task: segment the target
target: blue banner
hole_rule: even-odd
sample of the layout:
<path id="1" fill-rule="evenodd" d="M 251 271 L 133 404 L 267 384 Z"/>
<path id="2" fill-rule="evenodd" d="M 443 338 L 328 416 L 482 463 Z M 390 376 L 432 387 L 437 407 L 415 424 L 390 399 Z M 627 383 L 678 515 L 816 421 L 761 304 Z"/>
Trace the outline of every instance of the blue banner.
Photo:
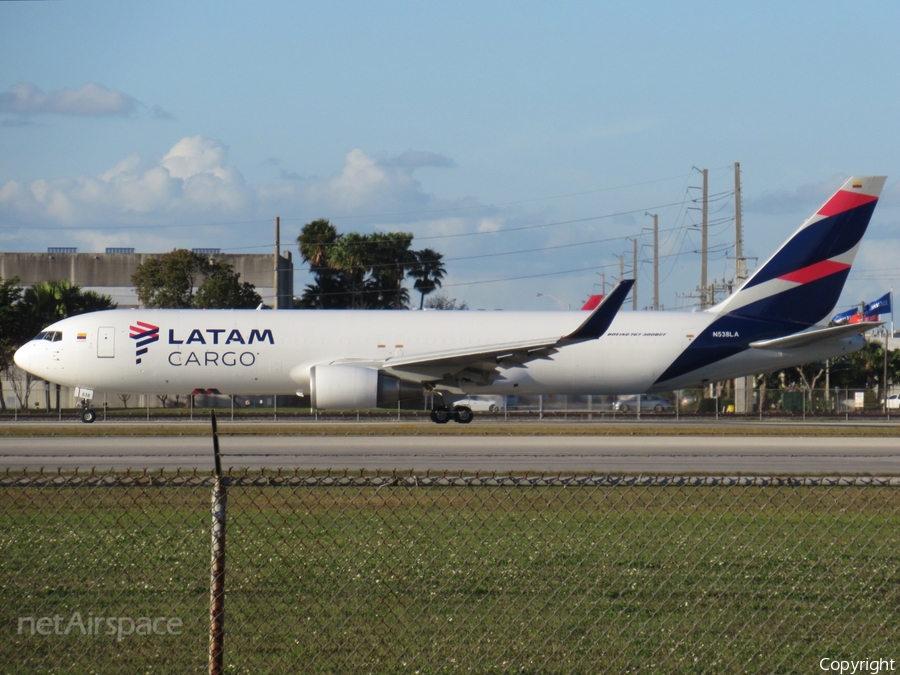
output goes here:
<path id="1" fill-rule="evenodd" d="M 891 300 L 890 293 L 888 293 L 869 304 L 865 305 L 864 311 L 864 315 L 868 317 L 892 313 L 891 306 Z"/>
<path id="2" fill-rule="evenodd" d="M 831 323 L 838 325 L 846 324 L 851 323 L 851 319 L 858 314 L 858 309 L 854 308 L 854 309 L 835 315 L 831 320 Z"/>

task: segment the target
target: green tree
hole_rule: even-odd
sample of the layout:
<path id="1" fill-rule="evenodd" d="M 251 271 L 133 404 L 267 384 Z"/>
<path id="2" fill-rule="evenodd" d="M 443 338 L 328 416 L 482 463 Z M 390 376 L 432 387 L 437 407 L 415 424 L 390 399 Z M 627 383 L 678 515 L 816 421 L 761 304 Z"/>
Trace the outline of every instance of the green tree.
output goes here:
<path id="1" fill-rule="evenodd" d="M 449 297 L 446 293 L 442 291 L 427 299 L 424 304 L 424 308 L 439 310 L 469 310 L 467 303 L 464 301 L 457 303 L 457 299 Z"/>
<path id="2" fill-rule="evenodd" d="M 883 379 L 884 371 L 884 344 L 877 339 L 869 339 L 863 349 L 843 357 L 833 360 L 830 369 L 830 381 L 832 386 L 855 389 L 865 388 L 872 389 Z M 888 382 L 900 382 L 900 349 L 888 349 Z"/>
<path id="3" fill-rule="evenodd" d="M 110 296 L 100 294 L 93 291 L 85 291 L 81 287 L 66 280 L 53 280 L 38 283 L 25 290 L 20 303 L 20 316 L 26 339 L 30 339 L 47 326 L 62 319 L 84 313 L 112 309 L 116 307 Z"/>
<path id="4" fill-rule="evenodd" d="M 415 278 L 414 288 L 421 293 L 420 302 L 420 311 L 424 305 L 425 297 L 441 286 L 441 281 L 446 273 L 441 254 L 431 249 L 427 248 L 416 253 L 416 264 L 411 268 L 410 275 Z"/>
<path id="5" fill-rule="evenodd" d="M 416 252 L 410 249 L 413 238 L 412 233 L 393 232 L 391 233 L 374 233 L 368 237 L 369 245 L 368 249 L 369 267 L 371 277 L 367 289 L 367 303 L 369 307 L 398 309 L 407 307 L 409 299 L 408 290 L 401 284 L 417 263 Z"/>
<path id="6" fill-rule="evenodd" d="M 321 269 L 329 269 L 329 256 L 331 248 L 340 236 L 336 228 L 326 219 L 318 219 L 305 225 L 297 239 L 300 253 L 304 261 L 310 264 L 311 269 L 314 273 Z"/>
<path id="7" fill-rule="evenodd" d="M 310 309 L 342 309 L 351 306 L 351 297 L 347 285 L 339 273 L 333 270 L 320 270 L 315 283 L 307 285 L 299 301 L 299 307 Z"/>
<path id="8" fill-rule="evenodd" d="M 115 308 L 116 305 L 109 296 L 99 294 L 93 291 L 85 291 L 81 287 L 66 280 L 54 280 L 38 283 L 25 290 L 16 306 L 16 318 L 21 332 L 16 342 L 16 347 L 33 337 L 46 327 L 62 319 L 87 312 L 98 311 Z M 26 373 L 24 381 L 24 396 L 21 401 L 27 408 L 30 385 L 30 377 Z M 50 411 L 50 401 L 49 390 L 46 390 L 46 408 Z M 21 397 L 21 390 L 16 393 Z"/>
<path id="9" fill-rule="evenodd" d="M 863 349 L 833 361 L 830 372 L 831 385 L 843 388 L 861 388 L 874 389 L 883 372 L 884 354 L 882 343 L 869 340 Z"/>
<path id="10" fill-rule="evenodd" d="M 327 219 L 319 219 L 306 224 L 303 228 L 297 240 L 300 253 L 303 260 L 308 263 L 316 281 L 306 286 L 300 300 L 300 306 L 306 308 L 329 309 L 345 308 L 352 304 L 352 297 L 349 288 L 340 272 L 331 265 L 330 259 L 331 251 L 341 236 L 333 225 Z"/>
<path id="11" fill-rule="evenodd" d="M 340 273 L 350 289 L 352 309 L 367 307 L 362 296 L 365 278 L 370 266 L 369 239 L 364 235 L 353 232 L 338 238 L 332 247 L 329 257 L 330 265 Z"/>
<path id="12" fill-rule="evenodd" d="M 12 366 L 15 351 L 24 341 L 22 325 L 20 318 L 22 289 L 19 285 L 18 276 L 8 279 L 0 279 L 0 375 L 5 375 Z M 4 397 L 0 395 L 0 410 L 6 411 L 6 402 Z"/>
<path id="13" fill-rule="evenodd" d="M 184 249 L 176 249 L 158 258 L 153 258 L 139 265 L 131 278 L 142 306 L 156 308 L 192 308 L 194 294 L 209 266 L 209 261 L 206 256 Z"/>
<path id="14" fill-rule="evenodd" d="M 132 277 L 141 305 L 153 308 L 250 308 L 258 306 L 262 300 L 252 284 L 240 282 L 239 273 L 234 272 L 232 266 L 221 261 L 210 260 L 207 256 L 184 249 L 176 249 L 171 252 L 140 264 Z"/>
<path id="15" fill-rule="evenodd" d="M 445 273 L 440 254 L 432 250 L 416 251 L 412 249 L 413 234 L 401 232 L 362 234 L 357 233 L 341 234 L 328 220 L 321 219 L 305 224 L 297 240 L 302 259 L 308 263 L 315 278 L 314 283 L 307 285 L 299 304 L 308 308 L 360 308 L 397 309 L 409 307 L 409 290 L 402 284 L 407 277 L 417 278 L 416 289 L 423 293 L 423 297 L 440 285 L 440 280 Z"/>
<path id="16" fill-rule="evenodd" d="M 248 282 L 240 282 L 239 273 L 235 273 L 231 265 L 221 262 L 217 262 L 209 268 L 204 281 L 199 288 L 193 300 L 193 306 L 199 308 L 256 308 L 262 303 L 262 298 L 256 291 L 254 286 Z"/>

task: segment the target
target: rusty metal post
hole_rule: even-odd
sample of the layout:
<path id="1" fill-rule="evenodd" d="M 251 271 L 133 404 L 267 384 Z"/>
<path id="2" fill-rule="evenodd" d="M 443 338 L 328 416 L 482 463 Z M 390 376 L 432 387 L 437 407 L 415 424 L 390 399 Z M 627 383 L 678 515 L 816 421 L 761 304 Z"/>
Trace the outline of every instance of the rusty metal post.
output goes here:
<path id="1" fill-rule="evenodd" d="M 221 474 L 221 464 L 215 411 L 212 411 L 211 423 L 213 436 L 215 471 L 215 480 L 212 497 L 211 564 L 210 609 L 209 675 L 220 675 L 223 671 L 225 575 L 226 519 L 226 500 L 227 496 L 226 485 Z"/>

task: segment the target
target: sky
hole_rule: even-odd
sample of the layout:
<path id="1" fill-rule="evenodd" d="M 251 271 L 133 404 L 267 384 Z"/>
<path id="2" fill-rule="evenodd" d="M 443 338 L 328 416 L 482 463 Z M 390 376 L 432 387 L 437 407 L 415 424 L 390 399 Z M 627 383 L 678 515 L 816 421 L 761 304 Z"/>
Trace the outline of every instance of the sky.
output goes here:
<path id="1" fill-rule="evenodd" d="M 233 253 L 272 252 L 274 218 L 281 217 L 281 244 L 294 252 L 297 294 L 311 280 L 295 242 L 304 223 L 326 217 L 342 232 L 411 231 L 414 248 L 432 248 L 445 256 L 443 292 L 472 309 L 544 310 L 573 308 L 620 277 L 633 277 L 633 240 L 638 240 L 638 309 L 652 305 L 652 216 L 660 217 L 660 302 L 666 309 L 695 308 L 700 274 L 700 168 L 709 171 L 709 280 L 723 283 L 734 276 L 734 164 L 740 163 L 745 254 L 750 268 L 765 261 L 850 175 L 887 175 L 889 179 L 836 311 L 880 296 L 900 281 L 900 86 L 900 3 L 892 2 L 574 2 L 326 2 L 282 3 L 39 1 L 0 2 L 0 250 L 16 252 L 71 245 L 81 252 L 103 252 L 106 247 L 133 247 L 139 252 L 164 252 L 180 247 L 210 247 Z"/>

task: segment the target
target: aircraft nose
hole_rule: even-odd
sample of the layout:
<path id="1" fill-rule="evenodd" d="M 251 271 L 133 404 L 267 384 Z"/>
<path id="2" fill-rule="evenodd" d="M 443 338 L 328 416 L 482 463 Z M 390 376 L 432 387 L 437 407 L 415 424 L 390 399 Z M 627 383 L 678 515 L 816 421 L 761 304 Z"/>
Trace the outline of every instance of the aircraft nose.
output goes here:
<path id="1" fill-rule="evenodd" d="M 17 366 L 23 370 L 30 372 L 29 365 L 30 367 L 30 345 L 26 344 L 19 348 L 14 355 L 14 361 Z"/>

